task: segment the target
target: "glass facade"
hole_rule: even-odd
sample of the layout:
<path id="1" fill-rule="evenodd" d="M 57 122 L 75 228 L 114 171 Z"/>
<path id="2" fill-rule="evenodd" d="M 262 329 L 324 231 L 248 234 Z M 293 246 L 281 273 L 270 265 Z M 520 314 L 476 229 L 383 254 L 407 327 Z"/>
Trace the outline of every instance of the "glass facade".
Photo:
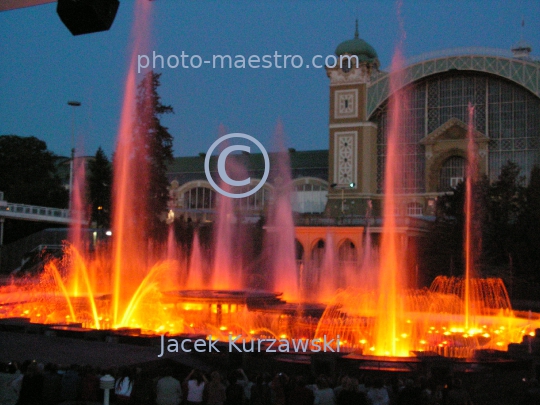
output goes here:
<path id="1" fill-rule="evenodd" d="M 452 156 L 445 161 L 442 166 L 440 176 L 438 191 L 447 191 L 454 188 L 464 179 L 465 175 L 465 170 L 466 162 L 464 158 L 459 156 Z"/>
<path id="2" fill-rule="evenodd" d="M 183 209 L 215 209 L 216 207 L 218 195 L 214 190 L 208 187 L 193 187 L 183 193 Z M 236 200 L 239 209 L 254 210 L 262 210 L 268 202 L 269 196 L 269 191 L 266 187 L 262 187 L 259 191 L 247 197 Z M 237 189 L 238 193 L 250 191 L 250 187 L 246 187 L 243 189 Z"/>
<path id="3" fill-rule="evenodd" d="M 271 194 L 270 190 L 263 186 L 260 190 L 250 196 L 239 199 L 238 198 L 236 202 L 240 209 L 251 210 L 263 210 L 267 204 L 269 200 Z M 253 187 L 252 185 L 241 188 L 236 192 L 241 193 L 250 191 Z"/>
<path id="4" fill-rule="evenodd" d="M 293 195 L 293 211 L 300 213 L 322 213 L 326 207 L 328 191 L 328 187 L 323 184 L 310 182 L 307 183 L 295 185 L 295 191 Z"/>
<path id="5" fill-rule="evenodd" d="M 185 209 L 214 209 L 216 204 L 216 192 L 212 189 L 205 187 L 194 187 L 184 193 L 183 198 L 183 205 Z"/>
<path id="6" fill-rule="evenodd" d="M 456 118 L 467 124 L 469 102 L 475 106 L 475 128 L 490 138 L 489 149 L 489 176 L 491 180 L 496 179 L 502 166 L 510 160 L 518 164 L 522 169 L 522 174 L 528 176 L 534 164 L 540 164 L 540 99 L 520 86 L 499 77 L 475 72 L 439 74 L 419 81 L 407 87 L 408 102 L 403 111 L 404 123 L 398 147 L 402 158 L 404 193 L 425 193 L 425 150 L 419 141 L 452 118 Z M 387 102 L 379 110 L 375 111 L 371 118 L 378 126 L 377 144 L 378 158 L 378 171 L 377 176 L 378 192 L 382 192 L 386 147 L 387 115 Z M 439 174 L 442 181 L 450 167 L 443 167 L 444 173 Z M 463 177 L 458 175 L 450 177 Z"/>

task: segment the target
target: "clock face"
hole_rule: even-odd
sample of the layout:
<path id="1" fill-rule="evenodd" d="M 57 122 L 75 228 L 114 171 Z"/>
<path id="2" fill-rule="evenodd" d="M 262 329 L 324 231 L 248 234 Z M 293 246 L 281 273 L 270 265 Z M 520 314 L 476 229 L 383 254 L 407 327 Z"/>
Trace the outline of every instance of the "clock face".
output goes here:
<path id="1" fill-rule="evenodd" d="M 339 102 L 339 110 L 340 114 L 349 114 L 353 112 L 354 110 L 354 95 L 352 94 L 342 94 L 344 95 L 340 95 Z"/>
<path id="2" fill-rule="evenodd" d="M 335 102 L 334 109 L 335 119 L 354 118 L 358 116 L 358 89 L 348 89 L 346 90 L 336 90 L 334 102 Z"/>

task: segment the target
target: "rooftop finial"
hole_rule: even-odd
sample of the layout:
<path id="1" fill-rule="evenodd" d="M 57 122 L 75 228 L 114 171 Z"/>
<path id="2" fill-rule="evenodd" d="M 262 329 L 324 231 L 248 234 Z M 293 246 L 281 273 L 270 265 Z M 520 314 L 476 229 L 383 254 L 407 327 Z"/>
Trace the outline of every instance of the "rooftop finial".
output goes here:
<path id="1" fill-rule="evenodd" d="M 355 34 L 355 39 L 359 38 L 358 25 L 358 19 L 356 19 Z"/>

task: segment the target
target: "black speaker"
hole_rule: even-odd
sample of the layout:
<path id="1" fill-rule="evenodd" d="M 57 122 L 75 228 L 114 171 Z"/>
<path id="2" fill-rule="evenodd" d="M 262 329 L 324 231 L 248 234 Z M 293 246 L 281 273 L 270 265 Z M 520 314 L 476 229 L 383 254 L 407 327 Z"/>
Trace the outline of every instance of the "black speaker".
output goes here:
<path id="1" fill-rule="evenodd" d="M 119 5 L 119 0 L 58 0 L 57 7 L 57 13 L 64 24 L 70 31 L 74 35 L 78 35 L 109 30 L 115 18 Z"/>

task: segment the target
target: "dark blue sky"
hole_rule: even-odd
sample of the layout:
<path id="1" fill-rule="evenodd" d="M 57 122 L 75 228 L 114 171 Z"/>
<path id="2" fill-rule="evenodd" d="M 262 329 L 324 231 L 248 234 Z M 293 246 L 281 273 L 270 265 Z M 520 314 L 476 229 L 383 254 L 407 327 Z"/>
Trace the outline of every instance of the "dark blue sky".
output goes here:
<path id="1" fill-rule="evenodd" d="M 83 103 L 76 111 L 76 131 L 84 140 L 85 154 L 94 154 L 100 144 L 109 155 L 114 148 L 130 48 L 130 34 L 133 17 L 133 0 L 121 0 L 119 11 L 110 32 L 73 37 L 56 16 L 56 3 L 0 13 L 0 134 L 32 135 L 44 140 L 55 153 L 68 155 L 71 145 L 71 111 L 66 101 L 74 99 Z M 152 3 L 153 13 L 151 49 L 162 55 L 197 54 L 209 60 L 213 54 L 249 55 L 280 54 L 299 54 L 307 61 L 315 54 L 331 55 L 339 43 L 354 36 L 354 19 L 358 14 L 360 35 L 377 50 L 383 69 L 389 65 L 398 36 L 395 1 L 279 1 L 209 1 L 157 0 Z M 328 81 L 324 69 L 213 69 L 204 65 L 199 69 L 163 69 L 161 93 L 163 103 L 174 106 L 175 114 L 167 116 L 163 121 L 175 138 L 174 149 L 175 156 L 193 155 L 207 150 L 218 135 L 218 125 L 223 123 L 229 132 L 243 132 L 254 136 L 270 149 L 277 120 L 283 121 L 288 146 L 302 150 L 327 148 L 328 98 Z M 540 1 L 441 1 L 404 0 L 403 11 L 406 35 L 404 54 L 408 57 L 447 48 L 475 46 L 508 49 L 522 37 L 521 20 L 525 17 L 523 36 L 533 47 L 533 56 L 540 57 Z"/>

